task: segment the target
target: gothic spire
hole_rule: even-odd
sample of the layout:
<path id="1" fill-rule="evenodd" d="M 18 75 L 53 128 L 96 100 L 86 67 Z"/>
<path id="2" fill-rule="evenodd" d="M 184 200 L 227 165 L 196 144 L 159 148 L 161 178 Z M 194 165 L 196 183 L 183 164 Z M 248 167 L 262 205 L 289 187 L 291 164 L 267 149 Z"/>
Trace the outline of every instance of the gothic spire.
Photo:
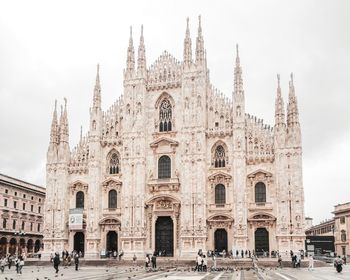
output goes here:
<path id="1" fill-rule="evenodd" d="M 58 144 L 58 129 L 57 112 L 57 100 L 55 100 L 55 105 L 53 115 L 51 127 L 50 138 L 50 144 Z"/>
<path id="2" fill-rule="evenodd" d="M 138 72 L 141 74 L 145 72 L 146 70 L 146 63 L 145 48 L 143 32 L 143 25 L 141 25 L 141 31 L 140 42 L 138 50 Z"/>
<path id="3" fill-rule="evenodd" d="M 281 127 L 285 127 L 285 117 L 284 104 L 281 92 L 280 83 L 280 76 L 281 75 L 277 74 L 277 95 L 275 101 L 275 127 L 279 128 Z"/>
<path id="4" fill-rule="evenodd" d="M 297 99 L 295 93 L 294 83 L 293 78 L 293 73 L 291 73 L 291 79 L 289 83 L 289 94 L 288 98 L 287 117 L 287 123 L 288 127 L 297 126 L 299 126 L 299 119 L 298 112 Z"/>
<path id="5" fill-rule="evenodd" d="M 199 20 L 198 33 L 196 43 L 196 64 L 199 65 L 205 64 L 204 49 L 204 42 L 202 34 L 201 20 L 201 16 L 199 16 Z"/>
<path id="6" fill-rule="evenodd" d="M 130 32 L 129 45 L 127 51 L 127 64 L 126 71 L 130 73 L 132 73 L 134 71 L 135 67 L 135 58 L 133 42 L 132 33 L 132 28 L 130 25 Z"/>
<path id="7" fill-rule="evenodd" d="M 68 124 L 67 107 L 67 100 L 68 99 L 64 98 L 65 105 L 64 106 L 64 110 L 62 114 L 62 106 L 61 109 L 60 126 L 60 142 L 67 143 L 68 143 L 69 139 L 69 131 Z"/>
<path id="8" fill-rule="evenodd" d="M 240 63 L 239 52 L 238 43 L 236 46 L 236 62 L 234 70 L 234 95 L 238 97 L 239 96 L 244 97 L 243 83 L 242 74 L 242 69 Z"/>
<path id="9" fill-rule="evenodd" d="M 96 81 L 94 88 L 93 101 L 93 107 L 96 108 L 101 108 L 101 87 L 99 73 L 99 64 L 97 64 L 97 68 Z"/>
<path id="10" fill-rule="evenodd" d="M 190 35 L 189 24 L 189 19 L 187 16 L 187 21 L 186 34 L 184 42 L 184 50 L 183 57 L 184 55 L 183 61 L 184 59 L 184 64 L 187 66 L 191 64 L 192 62 L 192 44 Z"/>

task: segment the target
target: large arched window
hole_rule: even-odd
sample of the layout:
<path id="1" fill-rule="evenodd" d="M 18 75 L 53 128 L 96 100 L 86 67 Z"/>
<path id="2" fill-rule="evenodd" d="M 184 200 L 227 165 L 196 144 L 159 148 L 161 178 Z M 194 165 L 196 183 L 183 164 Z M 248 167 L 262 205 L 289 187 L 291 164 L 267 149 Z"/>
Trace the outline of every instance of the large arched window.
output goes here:
<path id="1" fill-rule="evenodd" d="M 164 155 L 160 157 L 158 161 L 158 177 L 159 179 L 166 178 L 171 178 L 171 160 L 169 156 Z"/>
<path id="2" fill-rule="evenodd" d="M 215 204 L 220 205 L 224 204 L 226 203 L 225 194 L 225 186 L 221 184 L 219 184 L 215 186 Z"/>
<path id="3" fill-rule="evenodd" d="M 346 232 L 347 231 L 343 230 L 341 232 L 341 242 L 346 242 Z"/>
<path id="4" fill-rule="evenodd" d="M 76 194 L 76 208 L 84 208 L 84 192 L 80 191 L 79 190 Z"/>
<path id="5" fill-rule="evenodd" d="M 265 203 L 266 201 L 266 187 L 264 183 L 260 182 L 258 182 L 255 186 L 255 202 L 258 203 Z"/>
<path id="6" fill-rule="evenodd" d="M 116 190 L 110 190 L 108 196 L 108 208 L 117 208 L 117 194 Z"/>
<path id="7" fill-rule="evenodd" d="M 214 157 L 214 164 L 215 168 L 225 167 L 225 151 L 222 145 L 218 145 L 215 150 Z"/>
<path id="8" fill-rule="evenodd" d="M 170 102 L 168 99 L 164 99 L 161 103 L 160 105 L 159 112 L 159 131 L 162 132 L 171 131 L 172 129 L 172 124 L 171 119 L 172 121 L 172 107 Z"/>
<path id="9" fill-rule="evenodd" d="M 119 174 L 120 170 L 120 164 L 119 157 L 117 153 L 113 153 L 110 157 L 109 164 L 109 174 Z"/>

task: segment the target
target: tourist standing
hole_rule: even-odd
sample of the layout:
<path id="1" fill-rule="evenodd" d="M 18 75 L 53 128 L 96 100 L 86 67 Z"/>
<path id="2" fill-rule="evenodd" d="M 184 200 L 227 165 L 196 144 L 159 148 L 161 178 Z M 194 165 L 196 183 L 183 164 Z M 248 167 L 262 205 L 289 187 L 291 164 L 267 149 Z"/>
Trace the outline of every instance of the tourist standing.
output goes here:
<path id="1" fill-rule="evenodd" d="M 21 255 L 18 260 L 18 272 L 16 273 L 22 274 L 22 269 L 24 265 L 24 259 Z"/>
<path id="2" fill-rule="evenodd" d="M 146 271 L 149 265 L 149 261 L 150 262 L 148 254 L 146 254 L 145 263 L 145 267 Z"/>
<path id="3" fill-rule="evenodd" d="M 12 264 L 12 256 L 10 255 L 8 255 L 7 260 L 8 268 L 10 271 Z"/>
<path id="4" fill-rule="evenodd" d="M 56 274 L 58 273 L 59 269 L 60 259 L 58 251 L 57 253 L 56 251 L 55 256 L 53 259 L 53 263 Z"/>
<path id="5" fill-rule="evenodd" d="M 6 264 L 6 257 L 5 257 L 1 259 L 0 264 L 0 269 L 3 274 Z"/>
<path id="6" fill-rule="evenodd" d="M 213 270 L 216 270 L 216 255 L 214 254 L 212 255 L 213 265 Z"/>
<path id="7" fill-rule="evenodd" d="M 152 256 L 151 260 L 152 262 L 152 268 L 155 269 L 156 269 L 156 254 L 155 252 Z"/>
<path id="8" fill-rule="evenodd" d="M 136 267 L 137 265 L 137 258 L 135 254 L 134 253 L 133 260 L 133 266 Z"/>
<path id="9" fill-rule="evenodd" d="M 205 271 L 206 273 L 207 269 L 207 259 L 205 255 L 203 255 L 203 261 L 202 259 L 203 267 L 203 271 Z"/>
<path id="10" fill-rule="evenodd" d="M 199 254 L 197 257 L 197 267 L 198 271 L 202 271 L 202 258 Z"/>
<path id="11" fill-rule="evenodd" d="M 282 259 L 281 255 L 278 255 L 278 267 L 281 268 L 282 268 Z"/>
<path id="12" fill-rule="evenodd" d="M 309 261 L 308 270 L 313 270 L 314 268 L 314 260 L 312 255 L 309 256 Z"/>

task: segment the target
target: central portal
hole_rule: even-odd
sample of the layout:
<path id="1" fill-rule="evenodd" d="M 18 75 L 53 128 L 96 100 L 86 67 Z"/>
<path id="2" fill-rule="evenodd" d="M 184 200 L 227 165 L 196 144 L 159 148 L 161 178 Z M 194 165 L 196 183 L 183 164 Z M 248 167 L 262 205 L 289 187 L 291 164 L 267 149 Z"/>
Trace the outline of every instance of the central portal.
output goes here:
<path id="1" fill-rule="evenodd" d="M 215 252 L 222 252 L 224 249 L 227 253 L 228 246 L 227 245 L 227 231 L 224 229 L 217 229 L 215 232 Z"/>
<path id="2" fill-rule="evenodd" d="M 262 255 L 266 252 L 267 253 L 269 253 L 269 235 L 268 231 L 264 228 L 258 228 L 255 232 L 255 251 L 257 255 Z"/>
<path id="3" fill-rule="evenodd" d="M 156 232 L 155 230 L 156 237 L 155 235 L 156 245 L 155 250 L 159 257 L 160 256 L 173 256 L 173 237 L 174 233 L 173 228 L 173 222 L 171 218 L 172 217 L 167 216 L 165 217 L 158 217 L 156 223 Z"/>

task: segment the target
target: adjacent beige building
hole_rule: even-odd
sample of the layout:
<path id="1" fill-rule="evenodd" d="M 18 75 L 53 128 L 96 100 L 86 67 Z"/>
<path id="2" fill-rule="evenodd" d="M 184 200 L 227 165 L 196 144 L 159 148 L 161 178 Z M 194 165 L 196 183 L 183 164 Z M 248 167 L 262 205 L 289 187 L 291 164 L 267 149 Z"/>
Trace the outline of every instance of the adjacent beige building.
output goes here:
<path id="1" fill-rule="evenodd" d="M 335 230 L 334 234 L 335 236 L 335 248 L 337 255 L 344 255 L 349 256 L 350 254 L 350 239 L 349 235 L 350 229 L 350 202 L 346 202 L 348 203 L 340 204 L 336 205 L 335 208 L 334 212 Z"/>
<path id="2" fill-rule="evenodd" d="M 1 174 L 0 175 L 0 257 L 10 254 L 14 255 L 24 253 L 28 256 L 41 250 L 43 243 L 43 226 L 44 220 L 43 215 L 45 196 L 45 188 L 14 178 Z"/>
<path id="3" fill-rule="evenodd" d="M 124 91 L 106 112 L 101 109 L 101 84 L 98 70 L 90 110 L 90 128 L 73 149 L 69 147 L 67 100 L 58 121 L 56 106 L 53 115 L 47 159 L 47 193 L 44 235 L 45 254 L 65 249 L 82 251 L 87 258 L 97 258 L 109 251 L 123 250 L 125 258 L 130 258 L 135 254 L 142 258 L 145 252 L 154 252 L 171 257 L 193 257 L 199 249 L 208 250 L 254 250 L 258 252 L 277 250 L 284 251 L 303 249 L 305 237 L 304 197 L 302 174 L 302 145 L 297 100 L 292 75 L 289 82 L 286 111 L 278 76 L 275 104 L 275 122 L 273 126 L 264 124 L 263 120 L 246 112 L 242 68 L 237 46 L 232 83 L 233 94 L 229 98 L 211 84 L 200 20 L 193 53 L 188 21 L 185 34 L 183 56 L 181 62 L 165 50 L 149 68 L 146 63 L 145 45 L 142 30 L 136 59 L 132 33 L 130 37 L 124 74 Z"/>

